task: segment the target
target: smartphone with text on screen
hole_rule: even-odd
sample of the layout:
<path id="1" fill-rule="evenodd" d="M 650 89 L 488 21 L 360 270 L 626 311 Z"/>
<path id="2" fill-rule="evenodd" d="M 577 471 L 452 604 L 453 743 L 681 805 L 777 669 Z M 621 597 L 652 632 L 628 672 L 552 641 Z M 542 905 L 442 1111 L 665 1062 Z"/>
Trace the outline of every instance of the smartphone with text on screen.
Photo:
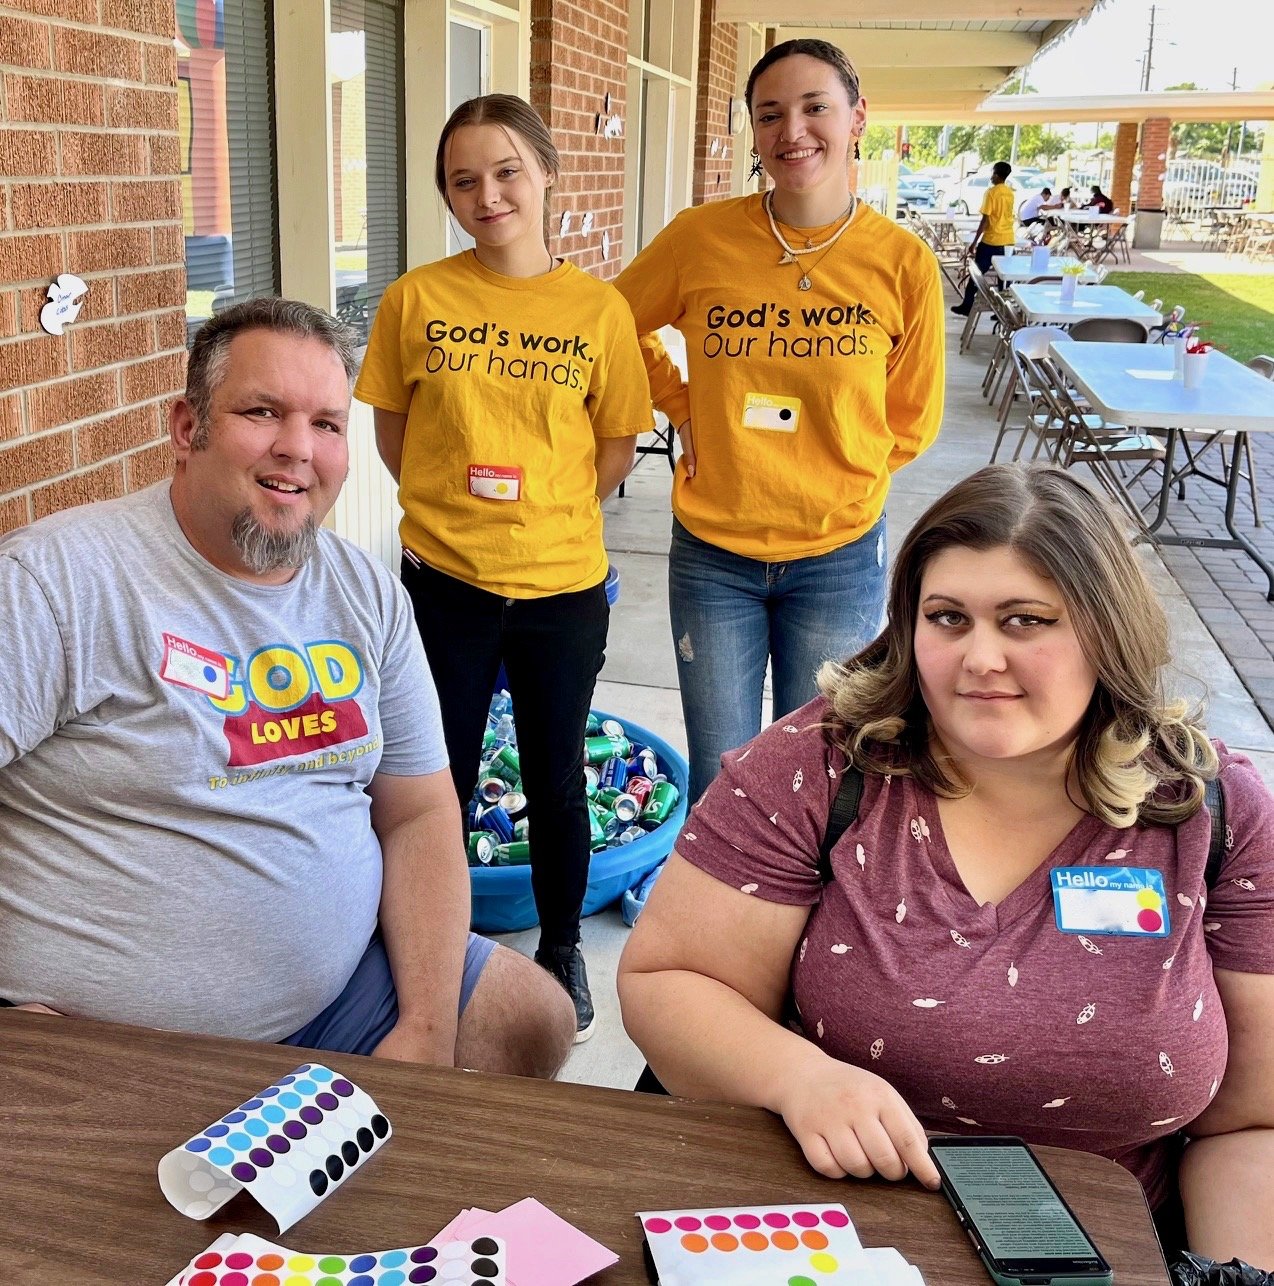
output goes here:
<path id="1" fill-rule="evenodd" d="M 993 1280 L 1003 1286 L 1110 1286 L 1112 1270 L 1024 1141 L 1016 1137 L 937 1136 L 930 1139 L 930 1150 L 941 1176 L 942 1188 Z"/>

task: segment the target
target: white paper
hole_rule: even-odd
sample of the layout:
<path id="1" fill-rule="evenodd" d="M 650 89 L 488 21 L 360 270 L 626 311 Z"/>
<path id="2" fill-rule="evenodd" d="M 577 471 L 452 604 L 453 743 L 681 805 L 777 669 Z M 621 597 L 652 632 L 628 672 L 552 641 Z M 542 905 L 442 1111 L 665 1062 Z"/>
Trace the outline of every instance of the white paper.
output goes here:
<path id="1" fill-rule="evenodd" d="M 168 1153 L 159 1163 L 158 1179 L 165 1196 L 175 1208 L 193 1219 L 206 1219 L 243 1189 L 275 1218 L 280 1232 L 286 1231 L 355 1173 L 392 1135 L 390 1123 L 367 1093 L 320 1064 L 304 1064 Z"/>
<path id="2" fill-rule="evenodd" d="M 1172 381 L 1175 377 L 1175 371 L 1155 369 L 1128 369 L 1125 373 L 1132 378 L 1148 380 Z"/>

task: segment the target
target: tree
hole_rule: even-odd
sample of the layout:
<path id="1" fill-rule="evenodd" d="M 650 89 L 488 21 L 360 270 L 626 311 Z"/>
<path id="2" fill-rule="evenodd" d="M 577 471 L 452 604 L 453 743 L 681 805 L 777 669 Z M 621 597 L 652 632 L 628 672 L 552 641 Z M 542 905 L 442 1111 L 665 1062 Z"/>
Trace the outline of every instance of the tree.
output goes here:
<path id="1" fill-rule="evenodd" d="M 1239 122 L 1196 122 L 1182 121 L 1172 125 L 1172 149 L 1174 155 L 1204 158 L 1220 158 L 1227 153 L 1227 144 L 1232 155 L 1237 149 L 1240 130 Z M 1263 137 L 1260 130 L 1247 127 L 1244 131 L 1244 153 L 1259 147 Z M 1195 82 L 1184 82 L 1167 87 L 1169 91 L 1196 91 L 1200 88 Z"/>

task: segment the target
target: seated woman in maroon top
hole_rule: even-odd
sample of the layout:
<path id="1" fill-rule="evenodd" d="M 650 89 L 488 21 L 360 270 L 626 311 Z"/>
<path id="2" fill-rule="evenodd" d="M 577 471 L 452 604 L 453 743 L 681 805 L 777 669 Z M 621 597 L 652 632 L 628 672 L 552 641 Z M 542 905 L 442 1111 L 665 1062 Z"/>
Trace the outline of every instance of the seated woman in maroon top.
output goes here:
<path id="1" fill-rule="evenodd" d="M 1091 189 L 1091 197 L 1085 204 L 1085 208 L 1091 209 L 1098 213 L 1105 214 L 1110 214 L 1114 212 L 1113 200 L 1103 192 L 1099 186 L 1094 185 Z"/>
<path id="2" fill-rule="evenodd" d="M 887 629 L 865 652 L 820 674 L 823 695 L 734 753 L 691 814 L 624 954 L 618 979 L 626 1027 L 671 1092 L 760 1105 L 782 1115 L 813 1168 L 830 1176 L 915 1177 L 937 1186 L 923 1131 L 1005 1133 L 1109 1155 L 1136 1173 L 1161 1218 L 1183 1200 L 1192 1249 L 1274 1266 L 1274 1179 L 1274 802 L 1248 761 L 1210 742 L 1184 703 L 1163 697 L 1159 679 L 1169 659 L 1165 616 L 1115 518 L 1082 484 L 1060 469 L 986 467 L 937 501 L 909 533 L 893 569 Z M 1090 931 L 1052 880 L 1058 868 L 1082 868 L 1071 879 L 1121 871 L 1158 909 Z M 858 815 L 831 852 L 831 879 L 824 885 L 817 859 L 840 778 L 850 760 L 866 776 Z M 1223 865 L 1210 891 L 1205 876 L 1212 829 L 1203 785 L 1219 775 L 1227 814 Z M 782 1021 L 794 1002 L 795 1030 Z"/>

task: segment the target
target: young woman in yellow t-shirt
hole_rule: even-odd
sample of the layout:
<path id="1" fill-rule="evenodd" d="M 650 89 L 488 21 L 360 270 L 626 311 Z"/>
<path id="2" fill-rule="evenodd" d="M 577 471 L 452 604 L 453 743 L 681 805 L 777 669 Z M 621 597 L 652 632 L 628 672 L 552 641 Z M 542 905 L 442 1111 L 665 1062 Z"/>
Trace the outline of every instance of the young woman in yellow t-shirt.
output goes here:
<path id="1" fill-rule="evenodd" d="M 616 282 L 632 307 L 647 357 L 653 401 L 680 430 L 683 452 L 675 473 L 669 573 L 670 614 L 689 747 L 691 792 L 696 798 L 717 773 L 720 756 L 758 733 L 767 660 L 772 672 L 775 719 L 813 699 L 819 663 L 853 653 L 876 635 L 882 620 L 886 564 L 884 508 L 892 474 L 932 443 L 942 415 L 944 359 L 941 285 L 935 257 L 914 235 L 857 200 L 850 186 L 850 158 L 867 120 L 854 69 L 839 47 L 802 38 L 773 47 L 753 68 L 746 88 L 757 161 L 774 182 L 771 191 L 684 210 L 642 251 Z M 672 364 L 653 331 L 668 324 L 686 338 L 688 384 Z"/>
<path id="2" fill-rule="evenodd" d="M 636 435 L 650 426 L 649 392 L 630 310 L 614 288 L 551 256 L 544 235 L 545 194 L 559 173 L 559 156 L 539 115 L 520 98 L 493 94 L 465 102 L 450 116 L 438 144 L 435 183 L 475 248 L 408 272 L 387 290 L 378 310 L 355 395 L 375 408 L 377 443 L 383 461 L 401 486 L 403 574 L 438 691 L 452 773 L 462 811 L 473 795 L 493 684 L 503 663 L 513 701 L 532 846 L 532 884 L 542 931 L 536 959 L 564 984 L 575 1003 L 579 1041 L 590 1035 L 594 1016 L 579 940 L 580 914 L 588 878 L 590 838 L 584 786 L 583 739 L 595 681 L 603 661 L 608 619 L 600 505 L 632 465 Z"/>

